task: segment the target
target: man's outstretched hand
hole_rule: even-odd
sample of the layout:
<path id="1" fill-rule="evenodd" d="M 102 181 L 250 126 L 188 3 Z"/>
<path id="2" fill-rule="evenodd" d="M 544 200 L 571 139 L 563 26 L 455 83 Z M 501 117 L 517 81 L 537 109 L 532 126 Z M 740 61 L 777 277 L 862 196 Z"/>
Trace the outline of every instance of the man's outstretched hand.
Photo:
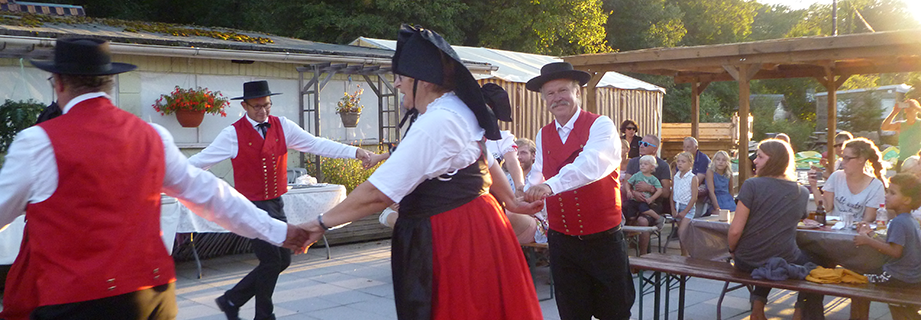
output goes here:
<path id="1" fill-rule="evenodd" d="M 540 200 L 531 202 L 527 202 L 520 198 L 516 198 L 516 200 L 511 202 L 506 202 L 505 206 L 507 210 L 512 212 L 524 214 L 528 214 L 532 215 L 542 210 L 544 206 L 544 201 Z"/>
<path id="2" fill-rule="evenodd" d="M 362 161 L 363 167 L 368 168 L 371 166 L 372 158 L 373 153 L 367 150 L 363 149 L 359 147 L 358 149 L 357 147 L 355 158 L 361 161 Z"/>
<path id="3" fill-rule="evenodd" d="M 552 195 L 552 190 L 547 184 L 543 183 L 531 187 L 525 194 L 524 200 L 527 202 L 533 202 L 542 200 L 551 195 Z"/>
<path id="4" fill-rule="evenodd" d="M 296 254 L 305 253 L 309 247 L 314 242 L 308 242 L 311 237 L 309 232 L 301 227 L 289 224 L 287 226 L 287 234 L 286 239 L 282 245 L 282 247 L 292 250 Z"/>

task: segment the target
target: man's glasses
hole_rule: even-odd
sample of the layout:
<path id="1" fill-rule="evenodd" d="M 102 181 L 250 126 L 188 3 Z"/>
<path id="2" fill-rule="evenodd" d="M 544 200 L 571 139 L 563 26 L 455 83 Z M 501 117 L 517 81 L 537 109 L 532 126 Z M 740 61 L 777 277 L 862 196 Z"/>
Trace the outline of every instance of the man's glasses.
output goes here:
<path id="1" fill-rule="evenodd" d="M 654 144 L 649 143 L 641 140 L 641 141 L 638 142 L 639 146 L 646 147 L 656 147 L 656 145 Z"/>
<path id="2" fill-rule="evenodd" d="M 254 105 L 247 103 L 246 104 L 252 108 L 257 109 L 265 109 L 267 110 L 271 108 L 272 107 L 272 103 L 270 102 L 265 104 L 259 105 Z"/>
<path id="3" fill-rule="evenodd" d="M 631 130 L 636 131 L 637 129 L 637 127 L 626 127 L 625 130 Z"/>

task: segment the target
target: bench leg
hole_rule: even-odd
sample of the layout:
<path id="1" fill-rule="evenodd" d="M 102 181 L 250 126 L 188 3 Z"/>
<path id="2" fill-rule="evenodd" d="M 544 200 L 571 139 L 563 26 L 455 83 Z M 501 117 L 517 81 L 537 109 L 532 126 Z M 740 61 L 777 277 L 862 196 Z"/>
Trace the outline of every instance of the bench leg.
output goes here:
<path id="1" fill-rule="evenodd" d="M 670 299 L 671 283 L 674 276 L 670 274 L 666 274 L 665 278 L 666 277 L 664 285 L 665 285 L 665 289 L 664 310 L 664 317 L 665 319 L 669 319 L 670 308 L 669 309 L 670 303 Z"/>
<path id="2" fill-rule="evenodd" d="M 653 320 L 659 320 L 660 312 L 659 312 L 661 304 L 661 291 L 660 293 L 662 281 L 661 276 L 661 272 L 655 272 L 655 280 L 654 284 L 655 288 L 654 295 L 654 302 L 656 313 L 655 311 Z"/>
<path id="3" fill-rule="evenodd" d="M 643 319 L 644 303 L 643 304 L 644 299 L 644 295 L 645 279 L 643 275 L 644 272 L 641 268 L 638 272 L 639 292 L 638 290 L 639 302 L 639 310 L 638 319 L 641 320 Z"/>
<path id="4" fill-rule="evenodd" d="M 679 276 L 679 301 L 678 316 L 678 320 L 684 320 L 685 296 L 686 288 L 686 284 L 688 277 L 683 275 Z"/>

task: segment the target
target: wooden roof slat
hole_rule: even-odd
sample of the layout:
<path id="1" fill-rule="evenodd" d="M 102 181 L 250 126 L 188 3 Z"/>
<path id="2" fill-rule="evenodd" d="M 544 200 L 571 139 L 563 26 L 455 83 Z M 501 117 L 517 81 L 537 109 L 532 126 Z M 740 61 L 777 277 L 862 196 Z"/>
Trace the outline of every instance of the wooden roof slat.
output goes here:
<path id="1" fill-rule="evenodd" d="M 905 30 L 899 31 L 846 35 L 831 37 L 810 37 L 779 39 L 751 42 L 703 46 L 647 49 L 614 53 L 592 54 L 562 57 L 564 60 L 576 65 L 584 66 L 591 65 L 620 64 L 632 62 L 641 62 L 653 60 L 678 60 L 735 57 L 749 55 L 763 55 L 767 54 L 846 49 L 867 47 L 874 48 L 903 45 L 918 45 L 921 30 Z"/>

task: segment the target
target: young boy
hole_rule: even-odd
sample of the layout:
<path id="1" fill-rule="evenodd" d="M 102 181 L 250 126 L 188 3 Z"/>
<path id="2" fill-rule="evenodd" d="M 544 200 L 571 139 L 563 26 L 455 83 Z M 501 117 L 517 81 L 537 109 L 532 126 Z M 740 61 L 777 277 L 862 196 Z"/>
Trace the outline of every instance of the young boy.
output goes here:
<path id="1" fill-rule="evenodd" d="M 627 191 L 627 196 L 632 195 L 634 185 L 640 181 L 645 182 L 655 187 L 655 193 L 644 192 L 645 202 L 636 200 L 631 197 L 628 204 L 637 208 L 636 212 L 640 212 L 640 214 L 647 215 L 652 221 L 656 221 L 657 227 L 662 228 L 664 221 L 650 206 L 663 192 L 661 183 L 653 174 L 657 165 L 657 161 L 655 157 L 650 155 L 646 155 L 639 158 L 640 168 L 640 172 L 631 176 L 626 185 Z"/>
<path id="2" fill-rule="evenodd" d="M 868 225 L 861 224 L 853 241 L 857 246 L 868 245 L 893 258 L 884 265 L 880 274 L 868 274 L 869 281 L 878 285 L 905 287 L 918 287 L 921 283 L 921 225 L 909 214 L 913 210 L 918 209 L 921 203 L 921 179 L 913 175 L 903 173 L 895 176 L 890 180 L 890 185 L 885 196 L 886 208 L 898 214 L 890 223 L 885 242 L 880 239 L 874 239 L 877 235 L 870 236 L 871 231 Z M 921 319 L 918 305 L 912 306 L 889 305 L 890 311 L 893 319 Z M 868 319 L 869 301 L 853 301 L 851 319 Z"/>

